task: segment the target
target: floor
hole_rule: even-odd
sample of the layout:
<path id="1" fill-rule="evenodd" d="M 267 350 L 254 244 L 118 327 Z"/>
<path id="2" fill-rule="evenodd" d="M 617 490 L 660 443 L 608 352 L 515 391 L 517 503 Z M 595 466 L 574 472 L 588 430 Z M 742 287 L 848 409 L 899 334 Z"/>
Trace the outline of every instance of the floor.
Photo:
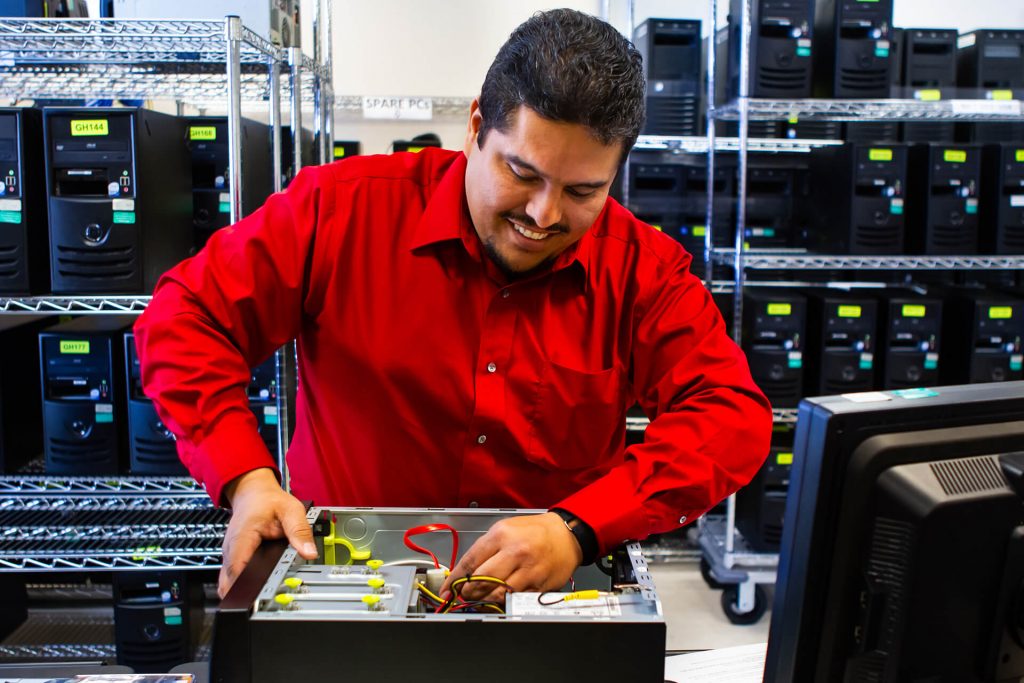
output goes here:
<path id="1" fill-rule="evenodd" d="M 703 581 L 697 562 L 682 562 L 663 564 L 651 564 L 650 569 L 657 592 L 661 600 L 667 627 L 666 650 L 703 650 L 767 642 L 771 614 L 770 609 L 757 623 L 750 625 L 734 625 L 728 620 L 721 606 L 721 591 L 712 589 Z M 768 593 L 770 605 L 772 594 L 769 587 Z"/>

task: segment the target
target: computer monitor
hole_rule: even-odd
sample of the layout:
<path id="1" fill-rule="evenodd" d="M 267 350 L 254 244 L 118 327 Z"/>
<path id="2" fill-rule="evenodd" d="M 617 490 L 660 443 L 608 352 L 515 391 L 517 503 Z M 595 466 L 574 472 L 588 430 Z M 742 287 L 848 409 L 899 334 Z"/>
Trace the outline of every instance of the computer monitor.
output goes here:
<path id="1" fill-rule="evenodd" d="M 1024 381 L 834 396 L 807 400 L 800 405 L 764 680 L 768 682 L 795 681 L 1017 681 L 1024 671 Z"/>

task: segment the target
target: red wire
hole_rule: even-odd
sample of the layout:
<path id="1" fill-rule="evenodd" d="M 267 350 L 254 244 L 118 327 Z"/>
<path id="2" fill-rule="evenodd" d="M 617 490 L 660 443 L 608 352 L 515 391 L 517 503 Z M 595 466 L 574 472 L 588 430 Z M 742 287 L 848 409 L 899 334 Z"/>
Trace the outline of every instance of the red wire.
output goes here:
<path id="1" fill-rule="evenodd" d="M 452 551 L 449 569 L 454 568 L 456 560 L 458 556 L 458 533 L 456 529 L 446 524 L 429 524 L 408 529 L 405 533 L 403 539 L 406 546 L 413 550 L 430 556 L 433 560 L 436 568 L 440 568 L 440 564 L 436 555 L 430 550 L 416 544 L 409 538 L 412 536 L 439 531 L 449 531 L 452 536 Z"/>

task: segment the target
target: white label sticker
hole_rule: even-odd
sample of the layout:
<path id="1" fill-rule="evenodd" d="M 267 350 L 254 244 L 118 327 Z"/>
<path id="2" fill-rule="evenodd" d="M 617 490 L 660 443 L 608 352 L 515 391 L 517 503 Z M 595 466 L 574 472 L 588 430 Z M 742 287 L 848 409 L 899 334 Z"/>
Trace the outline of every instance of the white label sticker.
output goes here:
<path id="1" fill-rule="evenodd" d="M 230 202 L 231 198 L 230 193 L 226 192 L 221 192 L 223 193 L 219 193 L 219 202 Z"/>
<path id="2" fill-rule="evenodd" d="M 97 414 L 102 413 L 113 413 L 113 404 L 96 404 L 95 411 Z"/>
<path id="3" fill-rule="evenodd" d="M 862 362 L 873 362 L 873 354 L 871 353 L 861 353 L 861 354 L 860 358 Z"/>
<path id="4" fill-rule="evenodd" d="M 403 120 L 432 120 L 432 99 L 428 97 L 386 96 L 364 96 L 362 104 L 363 116 L 366 119 Z"/>
<path id="5" fill-rule="evenodd" d="M 510 616 L 520 617 L 527 616 L 547 616 L 573 618 L 586 617 L 616 617 L 621 616 L 622 612 L 618 597 L 614 595 L 602 596 L 596 599 L 561 601 L 543 605 L 538 602 L 538 598 L 541 594 L 534 592 L 520 592 L 506 594 L 506 601 L 507 611 Z M 557 592 L 544 594 L 545 602 L 556 601 L 559 596 Z"/>
<path id="6" fill-rule="evenodd" d="M 798 351 L 792 351 L 788 353 L 788 360 L 802 360 L 802 352 Z"/>
<path id="7" fill-rule="evenodd" d="M 19 212 L 22 211 L 22 201 L 19 199 L 2 199 L 0 202 L 0 211 L 15 211 Z"/>
<path id="8" fill-rule="evenodd" d="M 933 362 L 937 363 L 939 359 L 939 353 L 926 353 L 926 361 Z"/>
<path id="9" fill-rule="evenodd" d="M 951 100 L 951 106 L 954 114 L 964 115 L 973 114 L 984 114 L 1014 116 L 1021 116 L 1021 102 L 1016 100 L 1003 101 L 993 100 Z"/>
<path id="10" fill-rule="evenodd" d="M 864 392 L 860 393 L 856 393 L 842 394 L 841 397 L 852 402 L 859 403 L 879 402 L 892 400 L 892 397 L 880 392 Z"/>
<path id="11" fill-rule="evenodd" d="M 1010 198 L 1010 203 L 1012 207 L 1024 207 L 1024 195 L 1012 195 Z"/>
<path id="12" fill-rule="evenodd" d="M 112 211 L 135 211 L 135 206 L 134 199 L 112 199 Z"/>
<path id="13" fill-rule="evenodd" d="M 279 413 L 277 407 L 273 406 L 265 406 L 263 411 L 265 416 L 275 416 Z"/>
<path id="14" fill-rule="evenodd" d="M 182 616 L 182 612 L 181 608 L 177 607 L 169 607 L 164 609 L 164 613 L 165 617 Z"/>

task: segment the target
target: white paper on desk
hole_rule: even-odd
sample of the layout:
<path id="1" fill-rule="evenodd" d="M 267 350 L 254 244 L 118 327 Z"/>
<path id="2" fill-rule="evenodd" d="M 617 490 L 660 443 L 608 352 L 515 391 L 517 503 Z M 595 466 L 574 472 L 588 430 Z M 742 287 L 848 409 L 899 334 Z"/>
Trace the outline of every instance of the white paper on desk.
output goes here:
<path id="1" fill-rule="evenodd" d="M 666 657 L 665 680 L 677 683 L 761 683 L 764 671 L 767 643 L 759 643 L 751 645 L 739 646 Z"/>

